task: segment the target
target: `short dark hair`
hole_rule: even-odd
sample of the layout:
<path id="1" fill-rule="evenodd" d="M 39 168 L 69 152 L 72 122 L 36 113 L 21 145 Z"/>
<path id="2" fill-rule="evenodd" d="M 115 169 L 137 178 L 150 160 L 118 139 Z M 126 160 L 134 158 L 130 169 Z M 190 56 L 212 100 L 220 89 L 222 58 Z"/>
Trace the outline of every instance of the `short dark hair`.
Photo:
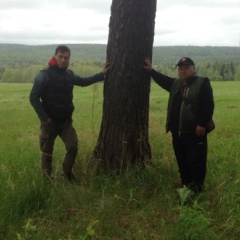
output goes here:
<path id="1" fill-rule="evenodd" d="M 66 52 L 69 52 L 70 55 L 71 52 L 68 46 L 64 45 L 60 45 L 56 48 L 55 52 L 55 56 L 58 52 L 64 52 L 62 53 Z"/>

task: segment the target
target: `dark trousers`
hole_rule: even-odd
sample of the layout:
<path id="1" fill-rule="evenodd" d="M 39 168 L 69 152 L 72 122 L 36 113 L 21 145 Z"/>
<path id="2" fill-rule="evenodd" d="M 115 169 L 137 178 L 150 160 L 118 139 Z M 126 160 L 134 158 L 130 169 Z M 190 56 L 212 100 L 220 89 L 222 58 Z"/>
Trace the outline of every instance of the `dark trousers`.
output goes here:
<path id="1" fill-rule="evenodd" d="M 194 134 L 173 134 L 172 142 L 179 169 L 182 185 L 185 185 L 194 191 L 198 192 L 202 191 L 206 174 L 207 150 L 207 136 L 199 137 Z"/>
<path id="2" fill-rule="evenodd" d="M 78 150 L 78 140 L 76 132 L 72 125 L 72 120 L 69 120 L 64 123 L 60 123 L 53 121 L 47 126 L 41 125 L 40 138 L 41 160 L 41 164 L 42 170 L 47 176 L 51 177 L 52 167 L 52 157 L 55 139 L 58 135 L 60 137 L 65 145 L 66 152 L 64 160 L 62 165 L 63 169 L 63 172 L 67 175 L 71 174 L 73 165 L 74 165 Z"/>

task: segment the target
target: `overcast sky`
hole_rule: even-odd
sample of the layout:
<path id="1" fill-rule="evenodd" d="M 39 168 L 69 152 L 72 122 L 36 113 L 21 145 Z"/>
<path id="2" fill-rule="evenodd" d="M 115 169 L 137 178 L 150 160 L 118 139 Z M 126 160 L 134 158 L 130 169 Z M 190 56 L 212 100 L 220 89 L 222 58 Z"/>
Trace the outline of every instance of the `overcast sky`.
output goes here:
<path id="1" fill-rule="evenodd" d="M 78 43 L 98 43 L 107 44 L 108 36 L 108 27 L 112 0 L 40 0 L 0 0 L 0 43 L 15 43 L 33 45 L 45 44 Z M 164 0 L 157 0 L 157 7 L 155 29 L 154 46 L 161 46 L 186 45 L 199 46 L 240 46 L 240 0 Z"/>

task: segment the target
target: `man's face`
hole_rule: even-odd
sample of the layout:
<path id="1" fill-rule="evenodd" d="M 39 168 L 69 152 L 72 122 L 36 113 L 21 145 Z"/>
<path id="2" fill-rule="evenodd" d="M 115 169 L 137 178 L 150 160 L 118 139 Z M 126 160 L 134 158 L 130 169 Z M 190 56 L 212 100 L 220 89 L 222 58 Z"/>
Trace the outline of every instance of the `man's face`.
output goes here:
<path id="1" fill-rule="evenodd" d="M 178 67 L 178 72 L 179 78 L 183 81 L 187 81 L 187 79 L 195 74 L 195 67 L 192 65 L 182 65 Z"/>
<path id="2" fill-rule="evenodd" d="M 54 55 L 54 57 L 56 60 L 59 68 L 67 68 L 69 64 L 70 58 L 70 53 L 68 52 L 64 52 L 58 51 L 60 52 L 56 52 L 58 53 Z"/>

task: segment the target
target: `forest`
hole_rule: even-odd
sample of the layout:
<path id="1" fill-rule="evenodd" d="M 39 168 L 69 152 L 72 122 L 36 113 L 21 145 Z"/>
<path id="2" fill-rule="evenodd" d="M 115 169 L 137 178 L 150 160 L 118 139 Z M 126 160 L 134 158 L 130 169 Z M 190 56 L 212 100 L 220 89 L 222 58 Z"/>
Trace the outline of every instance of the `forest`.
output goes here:
<path id="1" fill-rule="evenodd" d="M 198 46 L 153 46 L 153 65 L 156 70 L 173 77 L 177 75 L 175 65 L 181 57 L 187 56 L 192 58 L 196 65 L 197 72 L 199 75 L 206 76 L 212 81 L 240 81 L 240 47 L 216 47 L 206 46 L 202 47 Z M 53 56 L 56 45 L 32 45 L 10 44 L 0 44 L 0 82 L 5 83 L 26 83 L 33 82 L 36 75 L 40 70 L 47 66 L 48 60 Z M 106 58 L 106 51 L 107 45 L 101 44 L 68 44 L 71 50 L 71 62 L 70 67 L 77 74 L 84 76 L 88 76 L 100 71 L 103 64 Z"/>

